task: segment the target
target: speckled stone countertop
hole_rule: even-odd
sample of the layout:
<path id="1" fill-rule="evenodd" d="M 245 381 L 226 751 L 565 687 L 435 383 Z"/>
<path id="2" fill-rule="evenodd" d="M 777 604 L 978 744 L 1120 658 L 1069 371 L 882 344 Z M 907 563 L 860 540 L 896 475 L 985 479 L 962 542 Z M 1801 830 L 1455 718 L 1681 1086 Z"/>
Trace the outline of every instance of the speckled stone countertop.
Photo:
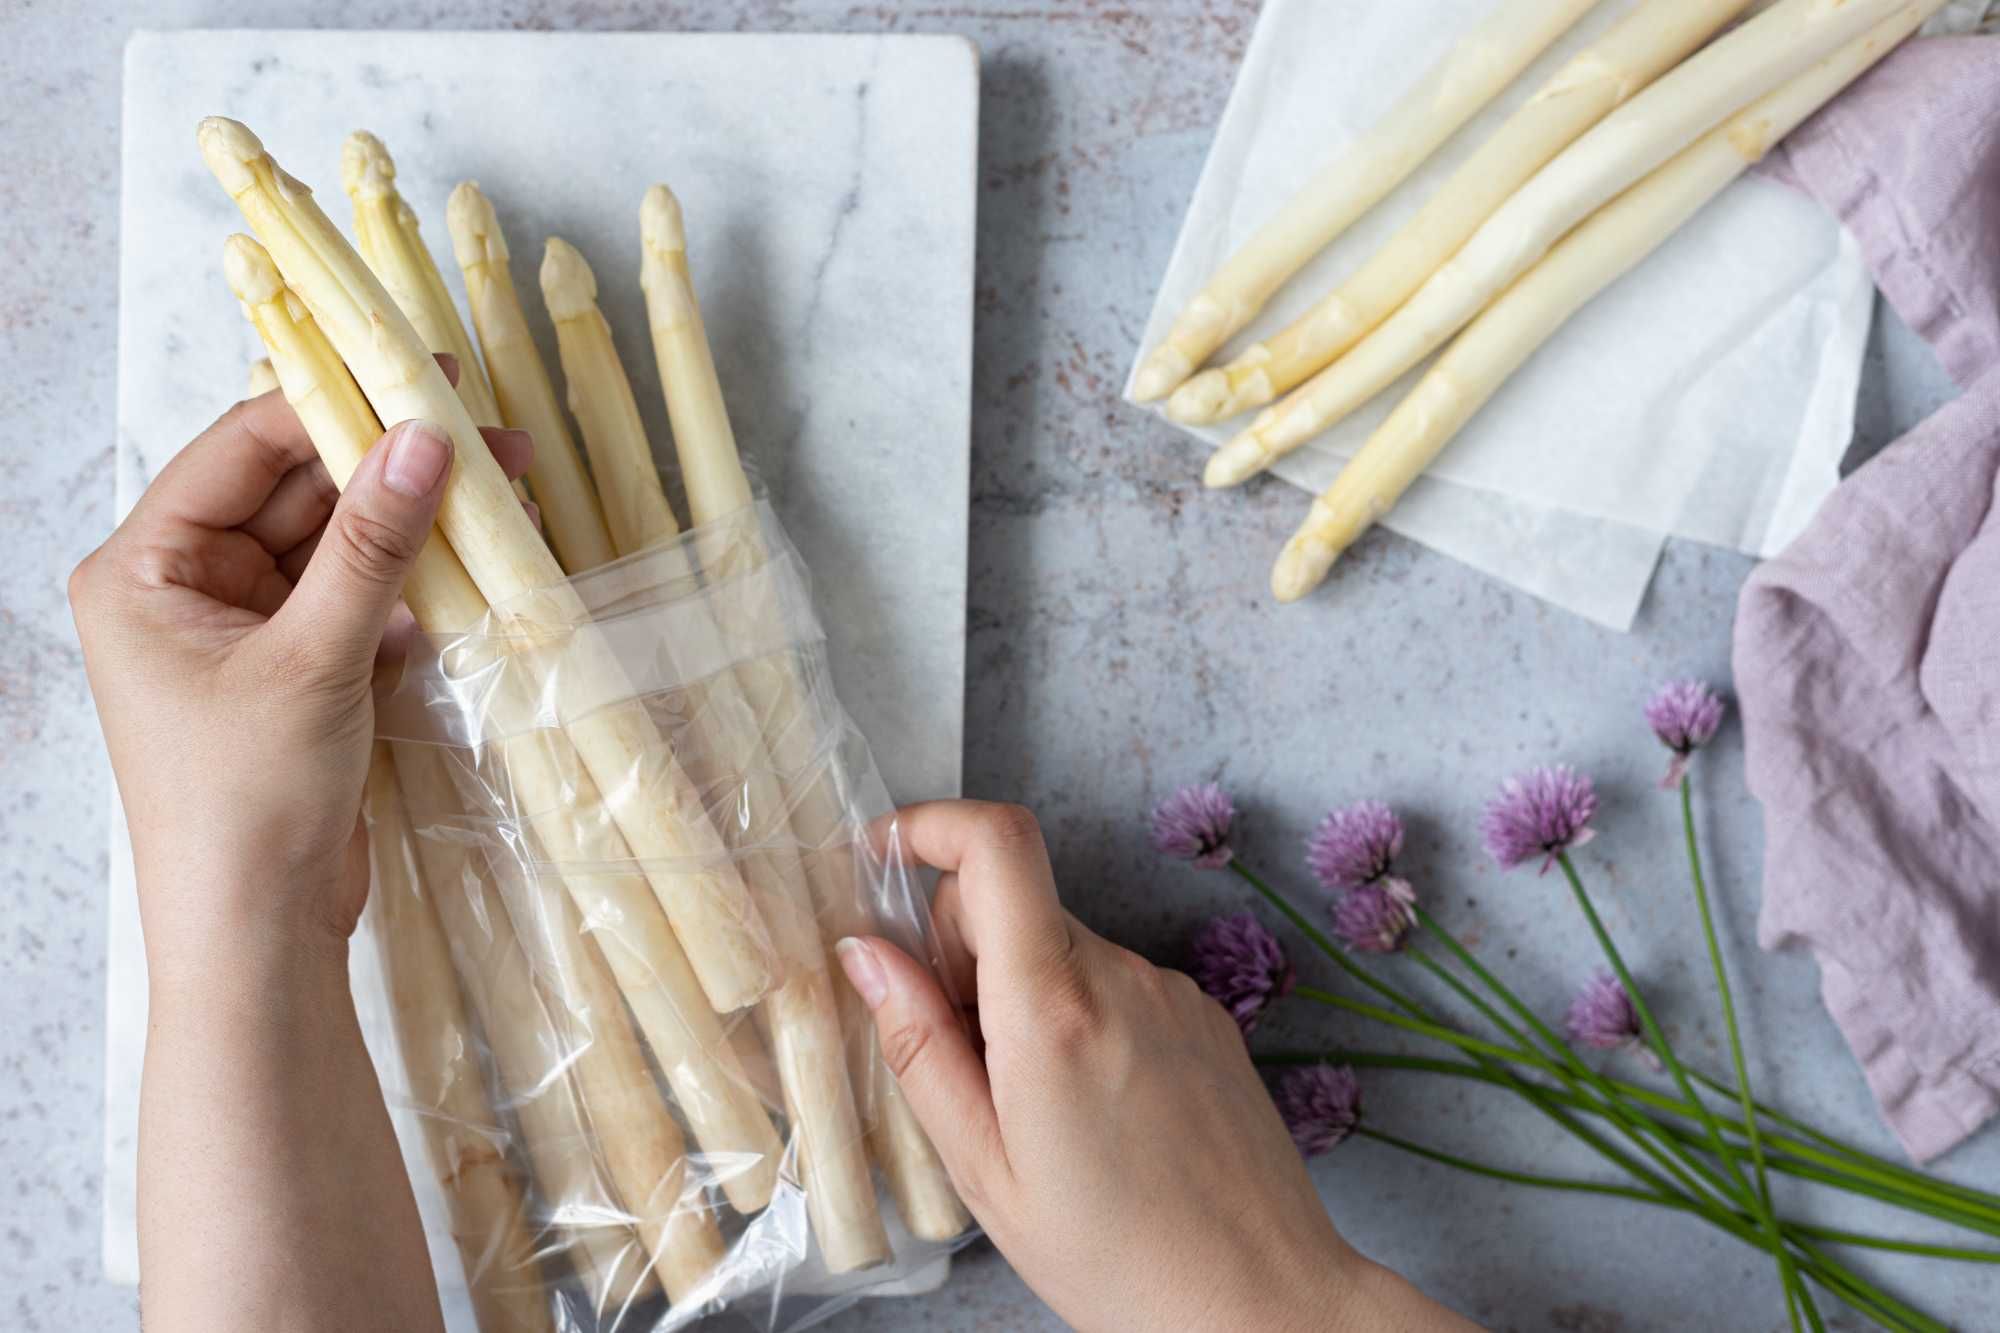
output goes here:
<path id="1" fill-rule="evenodd" d="M 1142 813 L 1182 780 L 1219 777 L 1237 794 L 1251 859 L 1288 875 L 1305 832 L 1326 804 L 1379 794 L 1411 814 L 1414 876 L 1435 905 L 1544 1012 L 1556 1010 L 1589 957 L 1587 940 L 1548 882 L 1499 875 L 1478 853 L 1471 825 L 1491 784 L 1526 762 L 1563 758 L 1594 771 L 1605 796 L 1601 840 L 1585 854 L 1611 922 L 1685 1054 L 1712 1069 L 1726 1060 L 1667 806 L 1651 787 L 1661 759 L 1636 712 L 1650 684 L 1672 672 L 1727 679 L 1729 625 L 1746 558 L 1673 543 L 1633 635 L 1602 632 L 1380 532 L 1362 542 L 1327 593 L 1280 611 L 1262 593 L 1270 553 L 1294 521 L 1301 497 L 1277 484 L 1205 496 L 1180 445 L 1113 397 L 1255 14 L 1250 0 L 1181 0 L 1138 7 L 1070 0 L 854 5 L 841 0 L 741 3 L 264 3 L 16 3 L 0 16 L 0 70 L 10 91 L 0 168 L 0 345 L 0 739 L 0 1174 L 0 1325 L 29 1331 L 130 1326 L 134 1294 L 102 1281 L 98 1259 L 103 1013 L 104 765 L 63 595 L 63 578 L 110 521 L 119 54 L 129 26 L 652 27 L 964 32 L 982 48 L 983 80 L 966 785 L 971 794 L 1024 800 L 1041 810 L 1067 900 L 1087 923 L 1168 961 L 1203 914 L 1242 903 L 1232 880 L 1161 865 L 1147 848 Z M 1483 1323 L 1521 1330 L 1779 1329 L 1784 1323 L 1770 1266 L 1745 1248 L 1673 1215 L 1492 1185 L 1356 1143 L 1314 1167 L 1338 1223 L 1360 1246 Z M 1846 1137 L 1886 1149 L 1857 1069 L 1820 1008 L 1811 961 L 1753 947 L 1762 833 L 1729 731 L 1699 770 L 1703 820 L 1760 1093 Z M 1383 1074 L 1367 1083 L 1372 1113 L 1422 1139 L 1518 1167 L 1591 1170 L 1574 1149 L 1496 1095 Z M 834 1328 L 1005 1330 L 1060 1327 L 990 1250 L 977 1248 L 941 1294 L 846 1315 Z M 1857 454 L 1877 447 L 1951 394 L 1929 354 L 1885 315 L 1872 342 Z M 1989 1272 L 1869 1261 L 1867 1270 L 1964 1328 L 1991 1326 Z M 1315 1014 L 1280 1011 L 1259 1042 L 1385 1041 Z M 2000 1135 L 1990 1129 L 1942 1164 L 1961 1180 L 2000 1179 Z M 1882 1215 L 1818 1207 L 1780 1188 L 1781 1203 L 1828 1223 L 1883 1227 Z"/>

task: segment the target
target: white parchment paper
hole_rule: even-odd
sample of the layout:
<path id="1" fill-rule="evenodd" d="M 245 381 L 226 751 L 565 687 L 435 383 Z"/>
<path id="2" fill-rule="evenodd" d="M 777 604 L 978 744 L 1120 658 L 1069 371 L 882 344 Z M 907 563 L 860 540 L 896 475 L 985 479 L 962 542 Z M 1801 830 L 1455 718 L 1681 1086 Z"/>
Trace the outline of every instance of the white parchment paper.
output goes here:
<path id="1" fill-rule="evenodd" d="M 1384 525 L 1556 604 L 1618 629 L 1630 625 L 1666 534 L 1767 554 L 1796 535 L 1834 484 L 1848 442 L 1873 296 L 1857 250 L 1810 199 L 1752 176 L 1736 184 L 1669 243 L 1573 319 L 1466 428 Z M 1247 234 L 1444 53 L 1457 33 L 1492 10 L 1496 0 L 1418 0 L 1393 6 L 1362 0 L 1269 0 L 1259 20 L 1144 335 L 1147 347 L 1163 335 L 1176 311 Z M 1229 350 L 1277 330 L 1364 261 L 1505 117 L 1569 57 L 1630 11 L 1632 0 L 1606 0 L 1406 184 L 1301 272 Z M 1309 491 L 1321 489 L 1414 382 L 1420 370 L 1273 470 Z M 1205 452 L 1242 422 L 1186 430 Z"/>

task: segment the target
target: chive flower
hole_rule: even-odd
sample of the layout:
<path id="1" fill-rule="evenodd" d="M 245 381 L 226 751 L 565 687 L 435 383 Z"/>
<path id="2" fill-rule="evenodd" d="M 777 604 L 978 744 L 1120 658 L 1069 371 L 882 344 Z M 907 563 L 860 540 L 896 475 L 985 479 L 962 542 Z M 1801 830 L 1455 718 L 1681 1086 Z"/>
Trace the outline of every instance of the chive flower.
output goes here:
<path id="1" fill-rule="evenodd" d="M 1319 883 L 1330 892 L 1345 893 L 1390 879 L 1394 861 L 1403 848 L 1405 832 L 1401 819 L 1384 802 L 1366 800 L 1328 812 L 1317 826 L 1307 843 L 1307 863 Z"/>
<path id="2" fill-rule="evenodd" d="M 1691 755 L 1715 735 L 1724 716 L 1724 701 L 1705 683 L 1691 679 L 1669 681 L 1658 688 L 1645 706 L 1644 715 L 1655 735 L 1673 755 L 1660 785 L 1665 790 L 1679 785 L 1685 776 Z"/>
<path id="3" fill-rule="evenodd" d="M 1308 1158 L 1331 1150 L 1349 1136 L 1361 1121 L 1361 1103 L 1359 1081 L 1351 1068 L 1322 1064 L 1291 1069 L 1281 1078 L 1274 1099 L 1297 1148 Z"/>
<path id="4" fill-rule="evenodd" d="M 1235 812 L 1231 799 L 1218 784 L 1210 783 L 1183 787 L 1156 806 L 1152 814 L 1152 834 L 1156 848 L 1164 854 L 1206 869 L 1222 868 L 1234 858 L 1229 838 Z"/>
<path id="5" fill-rule="evenodd" d="M 1541 856 L 1541 873 L 1546 873 L 1562 853 L 1591 841 L 1595 834 L 1588 824 L 1598 808 L 1592 780 L 1567 765 L 1542 766 L 1508 779 L 1483 811 L 1479 828 L 1486 851 L 1506 870 Z"/>
<path id="6" fill-rule="evenodd" d="M 1565 1019 L 1565 1032 L 1575 1044 L 1599 1050 L 1635 1049 L 1649 1065 L 1658 1068 L 1658 1060 L 1646 1042 L 1642 1026 L 1631 996 L 1612 973 L 1598 966 L 1573 997 Z"/>
<path id="7" fill-rule="evenodd" d="M 1193 940 L 1191 974 L 1203 991 L 1223 1005 L 1247 1039 L 1270 1004 L 1290 992 L 1295 980 L 1294 970 L 1278 939 L 1251 913 L 1243 912 L 1212 919 L 1198 929 Z"/>
<path id="8" fill-rule="evenodd" d="M 1349 950 L 1364 953 L 1395 953 L 1403 949 L 1416 922 L 1413 897 L 1404 882 L 1386 878 L 1349 891 L 1332 909 L 1333 932 Z"/>

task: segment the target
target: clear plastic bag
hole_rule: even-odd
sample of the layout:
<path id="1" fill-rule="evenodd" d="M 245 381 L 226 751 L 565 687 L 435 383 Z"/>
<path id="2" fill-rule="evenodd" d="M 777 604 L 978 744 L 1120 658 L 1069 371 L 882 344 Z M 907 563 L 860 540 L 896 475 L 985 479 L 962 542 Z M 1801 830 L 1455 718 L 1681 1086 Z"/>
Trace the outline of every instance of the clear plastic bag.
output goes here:
<path id="1" fill-rule="evenodd" d="M 419 1197 L 455 1326 L 495 1330 L 668 1330 L 726 1308 L 764 1329 L 796 1328 L 862 1296 L 926 1285 L 971 1223 L 882 1060 L 867 1016 L 831 958 L 838 938 L 878 933 L 936 964 L 924 883 L 894 855 L 892 807 L 862 740 L 834 698 L 803 564 L 763 504 L 587 574 L 529 607 L 500 606 L 467 634 L 415 638 L 398 680 L 378 701 L 378 738 L 366 805 L 375 880 L 362 935 L 358 999 Z M 641 804 L 664 810 L 675 833 L 672 855 L 636 856 L 620 830 Z M 616 780 L 578 760 L 580 746 L 651 734 Z M 709 996 L 760 991 L 755 1004 L 721 1013 Z M 719 940 L 736 952 L 726 960 L 702 952 Z"/>

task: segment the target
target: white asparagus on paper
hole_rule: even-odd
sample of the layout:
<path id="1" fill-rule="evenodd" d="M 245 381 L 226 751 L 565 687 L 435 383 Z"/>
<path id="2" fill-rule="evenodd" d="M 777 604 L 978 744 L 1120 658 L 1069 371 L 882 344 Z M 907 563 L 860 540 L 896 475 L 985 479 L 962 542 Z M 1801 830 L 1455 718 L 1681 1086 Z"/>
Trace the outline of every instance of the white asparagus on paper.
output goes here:
<path id="1" fill-rule="evenodd" d="M 867 1164 L 865 1141 L 847 1072 L 838 1010 L 800 861 L 794 849 L 770 842 L 785 822 L 786 800 L 732 670 L 685 686 L 696 744 L 684 747 L 690 771 L 704 791 L 726 783 L 738 789 L 749 823 L 717 821 L 741 834 L 740 863 L 785 967 L 785 976 L 757 1008 L 791 1118 L 799 1130 L 809 1215 L 827 1268 L 838 1273 L 873 1266 L 892 1257 Z M 570 406 L 580 423 L 619 556 L 630 556 L 677 538 L 680 528 L 667 500 L 626 374 L 596 300 L 596 280 L 581 254 L 559 238 L 549 238 L 540 277 L 546 304 L 557 329 Z"/>
<path id="2" fill-rule="evenodd" d="M 1263 413 L 1210 457 L 1203 476 L 1210 488 L 1237 485 L 1351 413 L 1444 343 L 1585 217 L 1731 115 L 1902 10 L 1903 0 L 1781 0 L 1696 53 L 1610 114 L 1536 173 L 1485 221 L 1460 250 L 1391 316 L 1326 368 Z"/>
<path id="3" fill-rule="evenodd" d="M 417 863 L 414 841 L 388 744 L 376 742 L 363 798 L 373 878 L 369 904 L 379 919 L 378 939 L 397 1043 L 431 1167 L 446 1205 L 478 1325 L 488 1333 L 554 1333 L 554 1324 L 537 1262 L 521 1183 L 505 1151 L 505 1130 L 494 1112 L 474 1052 L 476 1044 L 446 940 Z"/>
<path id="4" fill-rule="evenodd" d="M 1286 545 L 1273 570 L 1272 589 L 1279 601 L 1295 601 L 1319 585 L 1340 554 L 1399 499 L 1404 491 L 1502 384 L 1581 307 L 1640 262 L 1788 133 L 1921 25 L 1936 3 L 1906 3 L 1893 18 L 1754 103 L 1661 166 L 1577 227 L 1468 326 L 1312 505 L 1308 519 Z"/>
<path id="5" fill-rule="evenodd" d="M 255 397 L 279 387 L 277 376 L 268 356 L 252 360 L 247 375 L 247 396 Z"/>
<path id="6" fill-rule="evenodd" d="M 734 440 L 687 261 L 685 227 L 678 201 L 664 185 L 654 185 L 645 194 L 641 211 L 642 283 L 654 347 L 693 521 L 703 526 L 741 513 L 753 500 Z M 809 851 L 805 859 L 809 892 L 831 939 L 869 932 L 871 926 L 856 885 L 847 815 L 832 774 L 823 770 L 835 760 L 814 753 L 813 729 L 798 724 L 809 697 L 795 663 L 787 657 L 739 662 L 734 677 L 762 729 L 761 740 L 775 772 L 803 776 L 788 792 L 794 838 Z M 899 1094 L 877 1049 L 872 1022 L 843 979 L 833 987 L 845 1032 L 862 1034 L 850 1076 L 854 1098 L 877 1111 L 866 1130 L 909 1231 L 921 1238 L 943 1240 L 962 1233 L 971 1223 L 932 1146 Z M 769 558 L 768 552 L 752 540 L 741 563 L 751 568 Z"/>
<path id="7" fill-rule="evenodd" d="M 438 524 L 489 605 L 506 607 L 510 628 L 525 636 L 562 639 L 564 664 L 579 698 L 623 700 L 569 721 L 565 729 L 665 911 L 713 1007 L 724 1013 L 753 1003 L 775 982 L 774 955 L 754 903 L 688 781 L 600 633 L 595 630 L 443 373 L 371 272 L 314 203 L 310 190 L 280 170 L 246 126 L 215 116 L 202 122 L 198 138 L 210 168 L 259 235 L 286 282 L 309 309 L 381 420 L 429 419 L 448 432 L 456 445 Z"/>
<path id="8" fill-rule="evenodd" d="M 712 1222 L 700 1208 L 678 1207 L 686 1146 L 660 1100 L 598 953 L 584 939 L 561 888 L 605 926 L 601 935 L 627 998 L 690 1112 L 691 1123 L 718 1139 L 716 1151 L 749 1157 L 723 1184 L 733 1200 L 754 1209 L 768 1202 L 779 1146 L 769 1122 L 739 1077 L 732 1077 L 720 1028 L 645 883 L 637 875 L 565 876 L 559 889 L 537 874 L 529 886 L 538 931 L 523 937 L 512 930 L 494 946 L 522 954 L 535 943 L 534 973 L 546 980 L 559 1011 L 588 1019 L 592 1036 L 568 1063 L 585 1116 L 605 1141 L 604 1162 L 617 1197 L 639 1213 L 639 1235 L 670 1289 L 681 1295 L 713 1268 L 721 1247 Z M 267 346 L 292 403 L 336 485 L 343 487 L 380 434 L 379 423 L 323 333 L 282 281 L 266 252 L 248 237 L 231 237 L 224 257 L 228 278 Z M 542 838 L 588 840 L 593 860 L 630 860 L 630 853 L 596 812 L 594 794 L 560 731 L 528 731 L 502 742 L 510 778 Z M 457 633 L 482 623 L 488 605 L 441 535 L 433 531 L 406 580 L 404 596 L 420 626 L 429 632 Z M 455 788 L 436 746 L 396 746 L 406 785 L 431 812 L 456 807 Z M 494 1048 L 542 1041 L 550 1021 L 519 1010 L 487 1027 Z M 634 1265 L 609 1233 L 590 1237 L 592 1267 L 611 1278 Z M 469 879 L 465 857 L 421 848 L 440 859 L 431 884 L 453 883 L 493 897 Z M 567 1056 L 546 1054 L 537 1066 L 533 1048 L 514 1052 L 512 1066 L 535 1088 Z M 519 674 L 504 674 L 494 705 L 501 722 L 532 716 L 532 705 L 506 688 Z M 631 1272 L 599 1293 L 603 1299 L 644 1285 L 639 1272 Z M 572 1198 L 579 1183 L 573 1163 L 555 1163 Z M 708 1024 L 707 1045 L 691 1049 L 690 1025 Z"/>
<path id="9" fill-rule="evenodd" d="M 1311 376 L 1393 312 L 1470 237 L 1479 225 L 1540 167 L 1611 111 L 1673 66 L 1748 7 L 1750 0 L 1646 0 L 1569 61 L 1459 166 L 1423 207 L 1355 272 L 1283 330 L 1244 349 L 1226 365 L 1201 371 L 1175 390 L 1168 404 L 1169 415 L 1180 422 L 1205 424 L 1263 406 Z"/>
<path id="10" fill-rule="evenodd" d="M 576 573 L 610 561 L 614 550 L 589 480 L 561 414 L 548 373 L 536 348 L 509 268 L 510 252 L 490 201 L 473 182 L 463 182 L 453 189 L 447 204 L 447 227 L 465 285 L 477 336 L 505 424 L 531 433 L 536 452 L 527 477 L 552 547 L 565 572 Z"/>
<path id="11" fill-rule="evenodd" d="M 1148 354 L 1135 376 L 1132 392 L 1136 401 L 1148 402 L 1170 393 L 1207 361 L 1212 353 L 1256 316 L 1273 294 L 1317 253 L 1382 200 L 1588 11 L 1597 0 L 1502 0 L 1493 13 L 1469 31 L 1375 123 L 1333 157 L 1223 264 L 1178 315 L 1165 339 Z"/>
<path id="12" fill-rule="evenodd" d="M 569 409 L 579 424 L 599 500 L 616 554 L 623 557 L 675 538 L 680 529 L 667 500 L 628 378 L 619 359 L 610 328 L 597 304 L 597 281 L 583 255 L 560 237 L 549 237 L 539 277 L 546 308 L 555 326 Z"/>
<path id="13" fill-rule="evenodd" d="M 458 363 L 457 392 L 477 426 L 504 426 L 500 406 L 450 293 L 421 233 L 417 216 L 395 187 L 396 165 L 382 142 L 368 131 L 355 131 L 344 141 L 341 160 L 343 186 L 354 208 L 356 248 L 430 351 L 454 355 Z"/>

